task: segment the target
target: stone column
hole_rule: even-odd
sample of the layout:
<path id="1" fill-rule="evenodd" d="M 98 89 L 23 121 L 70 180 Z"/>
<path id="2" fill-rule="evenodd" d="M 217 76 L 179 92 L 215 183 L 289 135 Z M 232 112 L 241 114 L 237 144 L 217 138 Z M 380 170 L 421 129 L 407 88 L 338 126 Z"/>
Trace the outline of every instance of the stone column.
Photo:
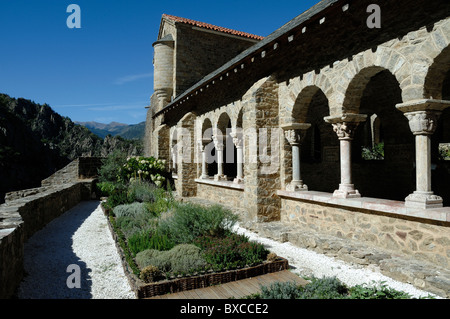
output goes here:
<path id="1" fill-rule="evenodd" d="M 405 206 L 412 208 L 420 208 L 425 209 L 443 207 L 443 201 L 441 197 L 433 194 L 431 183 L 431 136 L 436 130 L 439 117 L 444 109 L 450 106 L 450 101 L 432 100 L 417 100 L 411 102 L 403 103 L 396 106 L 400 111 L 404 112 L 404 114 L 409 121 L 410 128 L 415 137 L 416 167 L 416 191 L 409 195 L 405 200 Z"/>
<path id="2" fill-rule="evenodd" d="M 218 171 L 214 178 L 215 181 L 227 180 L 227 175 L 226 177 L 223 173 L 223 149 L 224 151 L 223 135 L 222 135 L 217 134 L 213 135 L 213 141 L 215 146 L 217 163 Z"/>
<path id="3" fill-rule="evenodd" d="M 301 160 L 300 156 L 301 150 L 301 143 L 306 135 L 306 131 L 311 127 L 311 124 L 305 123 L 293 123 L 285 125 L 282 127 L 285 133 L 285 136 L 292 148 L 292 179 L 290 183 L 286 186 L 286 190 L 291 191 L 307 191 L 308 189 L 307 185 L 304 184 L 301 178 L 301 173 L 300 164 Z"/>
<path id="4" fill-rule="evenodd" d="M 351 155 L 351 143 L 353 139 L 355 131 L 360 122 L 364 122 L 368 115 L 358 114 L 345 114 L 338 117 L 326 117 L 325 121 L 332 124 L 334 132 L 336 133 L 340 141 L 340 164 L 341 182 L 338 189 L 334 191 L 333 197 L 342 198 L 356 198 L 361 196 L 358 190 L 356 190 L 352 182 Z"/>
<path id="5" fill-rule="evenodd" d="M 243 158 L 244 160 L 243 153 L 243 139 L 242 132 L 240 132 L 234 131 L 229 134 L 233 138 L 233 142 L 236 148 L 237 154 L 237 176 L 234 180 L 233 182 L 239 184 L 237 183 L 242 183 L 244 182 L 243 171 Z"/>
<path id="6" fill-rule="evenodd" d="M 207 160 L 206 155 L 205 148 L 211 141 L 211 139 L 203 138 L 198 141 L 200 148 L 202 156 L 202 170 L 201 174 L 200 179 L 208 179 L 209 177 L 207 171 Z"/>
<path id="7" fill-rule="evenodd" d="M 175 174 L 177 173 L 177 145 L 173 145 L 175 146 L 172 146 L 172 169 Z"/>

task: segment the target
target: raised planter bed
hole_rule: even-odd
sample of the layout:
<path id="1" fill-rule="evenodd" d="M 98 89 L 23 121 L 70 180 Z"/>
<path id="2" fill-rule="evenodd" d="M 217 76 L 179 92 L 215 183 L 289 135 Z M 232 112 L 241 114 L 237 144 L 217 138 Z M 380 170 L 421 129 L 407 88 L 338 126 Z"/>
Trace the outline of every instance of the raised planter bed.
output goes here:
<path id="1" fill-rule="evenodd" d="M 218 272 L 207 272 L 204 274 L 190 276 L 168 280 L 168 279 L 152 283 L 145 283 L 134 274 L 133 267 L 129 264 L 125 253 L 119 242 L 119 238 L 115 231 L 108 217 L 108 224 L 109 227 L 115 241 L 118 252 L 121 258 L 123 269 L 137 298 L 141 299 L 146 298 L 150 298 L 155 296 L 202 288 L 211 286 L 254 277 L 266 274 L 285 270 L 289 268 L 288 260 L 278 256 L 275 261 L 266 261 L 258 265 L 237 269 Z M 107 216 L 108 214 L 102 205 L 103 213 Z"/>

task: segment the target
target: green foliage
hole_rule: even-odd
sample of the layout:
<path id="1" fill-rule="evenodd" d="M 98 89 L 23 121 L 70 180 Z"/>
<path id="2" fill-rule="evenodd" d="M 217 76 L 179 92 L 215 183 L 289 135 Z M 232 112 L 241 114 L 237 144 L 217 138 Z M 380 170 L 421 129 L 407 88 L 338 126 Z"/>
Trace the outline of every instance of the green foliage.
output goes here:
<path id="1" fill-rule="evenodd" d="M 146 249 L 155 249 L 161 251 L 166 251 L 172 249 L 175 245 L 175 243 L 166 235 L 164 234 L 160 234 L 156 229 L 156 231 L 150 234 L 150 238 L 149 245 Z"/>
<path id="2" fill-rule="evenodd" d="M 117 184 L 113 182 L 106 181 L 104 182 L 97 183 L 97 187 L 100 191 L 102 196 L 109 196 L 113 193 L 117 186 Z"/>
<path id="3" fill-rule="evenodd" d="M 203 259 L 200 248 L 194 245 L 188 244 L 182 244 L 174 247 L 168 251 L 160 251 L 152 249 L 143 251 L 137 254 L 135 259 L 140 268 L 143 269 L 148 266 L 151 265 L 155 266 L 162 271 L 168 274 L 183 274 L 204 269 L 207 265 L 206 261 Z"/>
<path id="4" fill-rule="evenodd" d="M 133 258 L 130 250 L 127 244 L 125 236 L 118 226 L 117 225 L 113 216 L 109 216 L 109 220 L 112 227 L 114 231 L 117 236 L 117 240 L 124 253 L 125 257 L 125 258 L 133 273 L 137 276 L 139 276 L 140 272 L 139 268 L 137 266 Z"/>
<path id="5" fill-rule="evenodd" d="M 109 195 L 105 203 L 104 202 L 105 207 L 107 210 L 111 210 L 115 207 L 119 205 L 128 204 L 133 202 L 133 200 L 128 197 L 127 192 L 127 186 L 123 184 L 117 183 L 115 183 L 115 185 L 112 191 Z"/>
<path id="6" fill-rule="evenodd" d="M 123 216 L 116 218 L 116 222 L 127 238 L 131 237 L 134 234 L 141 231 L 146 230 L 150 232 L 155 230 L 157 226 L 157 219 L 153 216 L 148 213 L 143 213 L 133 216 Z"/>
<path id="7" fill-rule="evenodd" d="M 384 142 L 380 142 L 382 143 L 375 144 L 373 148 L 366 147 L 362 147 L 362 158 L 365 160 L 384 160 Z"/>
<path id="8" fill-rule="evenodd" d="M 163 274 L 162 273 L 158 268 L 158 267 L 151 265 L 150 265 L 141 270 L 140 279 L 147 283 L 154 282 L 159 280 L 163 278 Z"/>
<path id="9" fill-rule="evenodd" d="M 276 282 L 266 286 L 261 286 L 261 292 L 258 297 L 261 299 L 298 299 L 300 295 L 300 286 L 294 282 Z"/>
<path id="10" fill-rule="evenodd" d="M 246 299 L 409 299 L 412 297 L 408 294 L 388 287 L 383 282 L 377 287 L 373 281 L 373 285 L 358 285 L 349 288 L 334 277 L 330 277 L 316 278 L 314 277 L 310 279 L 310 283 L 304 286 L 300 286 L 292 282 L 276 283 L 266 286 L 261 286 L 260 292 L 246 297 Z"/>
<path id="11" fill-rule="evenodd" d="M 146 206 L 144 203 L 134 202 L 130 204 L 125 204 L 116 206 L 113 210 L 113 213 L 117 218 L 127 216 L 131 217 L 135 217 L 135 216 L 147 213 Z"/>
<path id="12" fill-rule="evenodd" d="M 155 201 L 157 196 L 158 196 L 157 192 L 158 188 L 153 184 L 150 183 L 146 181 L 138 180 L 134 180 L 136 181 L 131 182 L 128 188 L 128 195 L 138 202 L 153 202 Z"/>
<path id="13" fill-rule="evenodd" d="M 450 160 L 450 145 L 448 144 L 440 144 L 439 147 L 439 159 L 442 161 L 446 161 Z"/>
<path id="14" fill-rule="evenodd" d="M 345 299 L 347 296 L 348 290 L 346 286 L 342 283 L 335 277 L 325 277 L 320 279 L 316 278 L 311 278 L 311 283 L 307 285 L 301 290 L 298 298 L 301 299 Z"/>
<path id="15" fill-rule="evenodd" d="M 126 182 L 137 180 L 151 181 L 152 182 L 159 187 L 164 186 L 167 178 L 163 176 L 167 173 L 165 169 L 165 161 L 152 157 L 148 157 L 136 156 L 134 157 L 128 157 L 123 165 L 119 168 L 118 175 L 119 181 Z"/>
<path id="16" fill-rule="evenodd" d="M 175 205 L 174 211 L 171 215 L 160 222 L 159 229 L 173 239 L 177 244 L 186 243 L 192 243 L 196 237 L 206 235 L 221 236 L 237 222 L 238 217 L 229 210 L 217 205 L 209 207 L 189 203 L 181 205 Z"/>
<path id="17" fill-rule="evenodd" d="M 260 263 L 266 259 L 269 252 L 260 244 L 249 242 L 249 240 L 246 236 L 230 233 L 227 236 L 219 237 L 209 235 L 205 235 L 197 238 L 194 243 L 202 249 L 204 258 L 215 270 L 228 269 L 232 269 L 238 267 L 244 267 Z"/>
<path id="18" fill-rule="evenodd" d="M 145 230 L 141 230 L 134 233 L 130 235 L 127 239 L 128 246 L 130 250 L 134 257 L 135 256 L 140 252 L 145 250 L 149 248 L 150 246 L 150 238 L 149 231 Z"/>
<path id="19" fill-rule="evenodd" d="M 98 170 L 99 178 L 99 182 L 117 182 L 120 169 L 126 161 L 126 155 L 123 151 L 119 150 L 115 150 L 103 160 L 102 165 Z"/>
<path id="20" fill-rule="evenodd" d="M 359 285 L 350 288 L 350 298 L 353 299 L 411 299 L 410 295 L 404 292 L 395 290 L 389 287 L 382 281 L 379 286 L 374 285 L 370 286 L 365 284 L 363 285 Z"/>

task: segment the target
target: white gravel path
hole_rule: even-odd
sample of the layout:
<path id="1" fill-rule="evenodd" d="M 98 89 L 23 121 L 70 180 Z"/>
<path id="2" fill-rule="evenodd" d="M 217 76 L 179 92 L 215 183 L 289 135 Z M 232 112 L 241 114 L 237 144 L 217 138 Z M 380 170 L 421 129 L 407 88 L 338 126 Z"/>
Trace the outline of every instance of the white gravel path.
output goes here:
<path id="1" fill-rule="evenodd" d="M 18 290 L 18 297 L 22 299 L 131 299 L 135 298 L 123 270 L 121 262 L 110 231 L 107 225 L 107 220 L 100 207 L 100 201 L 90 201 L 81 203 L 50 223 L 43 229 L 32 236 L 25 245 L 24 258 L 24 266 L 26 275 Z M 80 270 L 80 288 L 68 288 L 67 279 L 75 284 L 74 271 L 67 272 L 68 265 L 78 265 Z"/>
<path id="2" fill-rule="evenodd" d="M 301 276 L 314 276 L 318 278 L 327 277 L 336 277 L 342 282 L 349 286 L 354 286 L 359 284 L 378 285 L 382 282 L 391 288 L 408 293 L 415 298 L 431 296 L 437 299 L 442 299 L 441 297 L 418 289 L 411 285 L 397 281 L 369 268 L 361 266 L 357 267 L 349 264 L 337 259 L 305 249 L 297 247 L 288 242 L 282 243 L 270 239 L 264 238 L 237 225 L 234 229 L 235 232 L 246 235 L 251 240 L 263 244 L 271 251 L 282 257 L 286 258 L 289 262 L 289 265 L 294 267 L 293 272 Z"/>

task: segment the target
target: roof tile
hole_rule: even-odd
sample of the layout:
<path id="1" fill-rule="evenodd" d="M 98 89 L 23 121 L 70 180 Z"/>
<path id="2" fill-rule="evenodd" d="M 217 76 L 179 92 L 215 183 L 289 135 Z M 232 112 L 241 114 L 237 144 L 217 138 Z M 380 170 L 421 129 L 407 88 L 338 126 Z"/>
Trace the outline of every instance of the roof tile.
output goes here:
<path id="1" fill-rule="evenodd" d="M 250 39 L 260 40 L 264 39 L 264 37 L 251 34 L 244 32 L 234 30 L 217 26 L 210 24 L 189 19 L 179 17 L 171 15 L 165 14 L 163 14 L 163 18 L 166 18 L 171 20 L 177 22 L 188 24 L 195 26 L 212 30 L 226 33 L 243 37 L 252 38 Z"/>

